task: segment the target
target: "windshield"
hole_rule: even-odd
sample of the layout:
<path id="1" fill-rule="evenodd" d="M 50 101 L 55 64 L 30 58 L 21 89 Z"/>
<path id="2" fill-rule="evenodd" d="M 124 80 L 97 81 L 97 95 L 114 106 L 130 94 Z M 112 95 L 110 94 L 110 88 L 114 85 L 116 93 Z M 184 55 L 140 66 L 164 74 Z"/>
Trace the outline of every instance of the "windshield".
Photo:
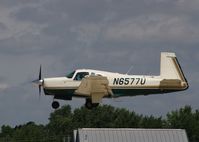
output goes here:
<path id="1" fill-rule="evenodd" d="M 73 72 L 72 72 L 65 76 L 68 78 L 72 78 L 75 72 L 74 70 Z"/>

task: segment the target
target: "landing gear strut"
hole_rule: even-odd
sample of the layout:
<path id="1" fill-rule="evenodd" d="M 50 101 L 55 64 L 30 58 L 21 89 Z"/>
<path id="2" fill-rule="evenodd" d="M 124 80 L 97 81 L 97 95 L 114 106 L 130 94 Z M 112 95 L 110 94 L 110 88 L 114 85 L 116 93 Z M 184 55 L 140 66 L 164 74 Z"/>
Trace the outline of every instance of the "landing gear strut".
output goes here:
<path id="1" fill-rule="evenodd" d="M 89 109 L 91 109 L 96 107 L 100 104 L 98 103 L 92 103 L 91 98 L 87 98 L 86 100 L 85 107 Z"/>
<path id="2" fill-rule="evenodd" d="M 52 104 L 52 108 L 55 109 L 59 108 L 60 104 L 59 106 L 59 102 L 55 101 L 53 101 Z"/>

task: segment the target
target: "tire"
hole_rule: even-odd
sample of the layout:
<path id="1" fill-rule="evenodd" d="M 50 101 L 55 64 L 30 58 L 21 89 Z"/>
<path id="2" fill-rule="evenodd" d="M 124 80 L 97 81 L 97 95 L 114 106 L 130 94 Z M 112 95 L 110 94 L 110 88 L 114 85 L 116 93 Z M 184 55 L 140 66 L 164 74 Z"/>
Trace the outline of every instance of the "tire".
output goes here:
<path id="1" fill-rule="evenodd" d="M 55 109 L 59 108 L 60 104 L 59 106 L 59 102 L 55 101 L 53 101 L 52 104 L 52 108 Z"/>
<path id="2" fill-rule="evenodd" d="M 91 109 L 96 107 L 100 104 L 98 103 L 92 103 L 91 98 L 87 98 L 86 100 L 85 107 L 89 109 Z"/>
<path id="3" fill-rule="evenodd" d="M 86 102 L 85 105 L 86 108 L 91 109 L 93 108 L 92 103 L 90 102 Z"/>

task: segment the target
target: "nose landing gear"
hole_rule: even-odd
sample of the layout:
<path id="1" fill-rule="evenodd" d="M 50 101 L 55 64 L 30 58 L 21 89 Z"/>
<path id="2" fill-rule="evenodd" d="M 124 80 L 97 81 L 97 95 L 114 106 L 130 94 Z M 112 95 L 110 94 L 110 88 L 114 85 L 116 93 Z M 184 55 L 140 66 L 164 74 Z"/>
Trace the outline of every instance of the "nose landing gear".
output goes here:
<path id="1" fill-rule="evenodd" d="M 60 102 L 54 101 L 52 103 L 52 108 L 55 109 L 59 108 L 60 104 L 58 103 Z"/>

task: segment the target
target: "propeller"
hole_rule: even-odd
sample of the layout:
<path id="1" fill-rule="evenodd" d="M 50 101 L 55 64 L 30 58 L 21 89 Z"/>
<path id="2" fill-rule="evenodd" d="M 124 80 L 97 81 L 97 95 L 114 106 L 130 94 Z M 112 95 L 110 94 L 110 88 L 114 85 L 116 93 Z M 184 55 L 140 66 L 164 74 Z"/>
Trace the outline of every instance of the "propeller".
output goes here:
<path id="1" fill-rule="evenodd" d="M 39 77 L 39 78 L 35 80 L 34 80 L 31 82 L 37 85 L 38 85 L 39 89 L 39 96 L 41 96 L 41 88 L 43 85 L 43 81 L 41 71 L 42 73 L 42 66 L 40 64 Z"/>

